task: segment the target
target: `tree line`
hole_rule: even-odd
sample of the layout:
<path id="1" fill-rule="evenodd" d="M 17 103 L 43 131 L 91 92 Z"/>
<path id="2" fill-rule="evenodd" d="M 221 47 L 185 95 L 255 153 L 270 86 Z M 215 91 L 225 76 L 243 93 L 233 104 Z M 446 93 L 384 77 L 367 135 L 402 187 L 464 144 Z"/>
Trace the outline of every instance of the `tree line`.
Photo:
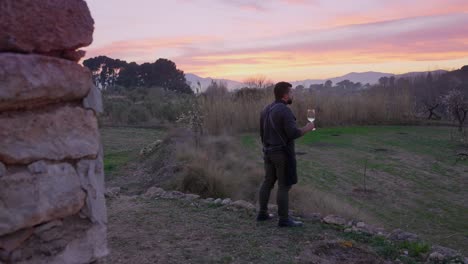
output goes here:
<path id="1" fill-rule="evenodd" d="M 104 90 L 112 89 L 117 90 L 123 88 L 129 90 L 140 88 L 159 87 L 164 89 L 183 93 L 192 94 L 193 92 L 191 88 L 186 81 L 184 72 L 176 67 L 175 63 L 167 59 L 159 59 L 152 63 L 148 63 L 138 64 L 134 62 L 129 63 L 123 60 L 115 59 L 104 56 L 98 56 L 84 61 L 83 65 L 89 68 L 92 72 L 95 85 Z"/>

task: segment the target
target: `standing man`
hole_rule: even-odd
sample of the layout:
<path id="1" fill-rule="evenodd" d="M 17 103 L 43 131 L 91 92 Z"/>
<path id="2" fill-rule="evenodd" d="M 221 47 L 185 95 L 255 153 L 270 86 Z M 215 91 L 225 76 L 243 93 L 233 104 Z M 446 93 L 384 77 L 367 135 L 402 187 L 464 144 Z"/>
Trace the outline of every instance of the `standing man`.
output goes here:
<path id="1" fill-rule="evenodd" d="M 263 221 L 273 218 L 268 212 L 267 207 L 271 191 L 278 180 L 277 204 L 279 220 L 278 225 L 281 227 L 291 227 L 302 226 L 302 222 L 291 219 L 288 214 L 289 192 L 292 185 L 297 183 L 297 178 L 295 152 L 294 140 L 302 136 L 306 133 L 314 129 L 314 123 L 309 122 L 304 128 L 296 128 L 296 119 L 290 108 L 286 105 L 292 104 L 293 99 L 292 94 L 292 84 L 285 82 L 280 82 L 275 85 L 274 89 L 275 101 L 271 104 L 265 107 L 261 113 L 260 122 L 260 134 L 263 146 L 265 174 L 265 178 L 261 186 L 259 193 L 259 199 L 260 209 L 257 217 L 257 221 Z"/>

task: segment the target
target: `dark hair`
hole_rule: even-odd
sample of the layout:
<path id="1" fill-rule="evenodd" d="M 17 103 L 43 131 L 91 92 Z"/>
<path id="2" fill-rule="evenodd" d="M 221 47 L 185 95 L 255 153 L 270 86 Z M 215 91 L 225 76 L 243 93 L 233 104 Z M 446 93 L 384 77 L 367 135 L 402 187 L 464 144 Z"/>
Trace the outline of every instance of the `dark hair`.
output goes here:
<path id="1" fill-rule="evenodd" d="M 291 84 L 287 82 L 279 82 L 275 85 L 274 89 L 275 99 L 277 100 L 282 99 L 285 94 L 287 94 L 292 87 L 292 84 Z"/>

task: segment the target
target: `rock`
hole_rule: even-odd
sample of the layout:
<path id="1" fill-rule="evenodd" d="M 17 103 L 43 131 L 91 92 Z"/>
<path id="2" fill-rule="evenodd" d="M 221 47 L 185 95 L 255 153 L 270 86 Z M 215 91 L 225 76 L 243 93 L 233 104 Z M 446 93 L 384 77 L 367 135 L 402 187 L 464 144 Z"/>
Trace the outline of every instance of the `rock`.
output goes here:
<path id="1" fill-rule="evenodd" d="M 11 252 L 17 248 L 26 240 L 33 234 L 33 228 L 26 228 L 4 236 L 0 236 L 0 249 L 3 249 L 7 251 L 7 252 Z"/>
<path id="2" fill-rule="evenodd" d="M 94 22 L 85 1 L 81 0 L 43 0 L 39 1 L 19 0 L 2 0 L 0 3 L 0 52 L 11 51 L 22 53 L 37 53 L 57 55 L 62 55 L 63 51 L 74 50 L 80 47 L 88 46 L 92 41 L 92 36 L 94 29 Z"/>
<path id="3" fill-rule="evenodd" d="M 373 235 L 377 234 L 377 228 L 373 226 L 367 224 L 361 221 L 360 222 L 356 222 L 352 228 L 353 231 L 356 232 Z"/>
<path id="4" fill-rule="evenodd" d="M 389 234 L 388 238 L 392 240 L 399 241 L 409 241 L 411 242 L 416 241 L 419 239 L 417 235 L 413 233 L 402 231 L 404 230 L 399 229 L 395 229 Z"/>
<path id="5" fill-rule="evenodd" d="M 321 220 L 325 223 L 330 224 L 343 226 L 346 225 L 346 219 L 343 218 L 339 216 L 331 215 L 329 215 L 325 217 Z"/>
<path id="6" fill-rule="evenodd" d="M 218 198 L 214 200 L 213 203 L 217 205 L 221 205 L 222 203 L 222 199 Z"/>
<path id="7" fill-rule="evenodd" d="M 229 198 L 225 198 L 227 199 L 222 200 L 221 204 L 223 205 L 227 205 L 231 203 L 233 201 Z"/>
<path id="8" fill-rule="evenodd" d="M 65 60 L 46 56 L 36 55 L 30 55 L 7 53 L 0 54 L 0 80 L 2 80 L 2 89 L 0 89 L 0 113 L 7 110 L 14 110 L 22 108 L 31 108 L 53 103 L 78 100 L 84 98 L 88 93 L 92 85 L 92 79 L 90 71 L 86 68 L 75 63 Z"/>
<path id="9" fill-rule="evenodd" d="M 200 198 L 200 195 L 194 194 L 185 194 L 185 199 L 190 200 L 195 200 Z"/>
<path id="10" fill-rule="evenodd" d="M 28 169 L 31 174 L 38 174 L 47 172 L 47 163 L 43 160 L 39 160 L 41 161 L 34 162 L 27 166 Z"/>
<path id="11" fill-rule="evenodd" d="M 1 161 L 0 163 L 0 177 L 4 176 L 5 174 L 6 176 L 7 171 L 6 167 Z"/>
<path id="12" fill-rule="evenodd" d="M 152 186 L 154 187 L 151 187 L 142 195 L 146 198 L 152 198 L 160 196 L 164 194 L 165 192 L 162 188 L 156 187 Z"/>
<path id="13" fill-rule="evenodd" d="M 359 228 L 365 228 L 366 226 L 367 225 L 363 222 L 358 222 L 357 224 L 356 222 L 356 227 Z"/>
<path id="14" fill-rule="evenodd" d="M 59 264 L 64 263 L 91 263 L 102 257 L 106 256 L 109 252 L 107 248 L 106 229 L 104 225 L 95 224 L 83 234 L 72 241 L 71 241 L 61 253 L 46 260 L 43 263 Z M 32 261 L 30 262 L 24 262 L 28 264 L 37 263 L 37 262 Z"/>
<path id="15" fill-rule="evenodd" d="M 214 200 L 214 198 L 206 198 L 205 201 L 208 202 L 213 202 Z"/>
<path id="16" fill-rule="evenodd" d="M 0 236 L 13 232 L 20 229 L 30 227 L 48 221 L 77 213 L 83 207 L 86 194 L 83 192 L 78 175 L 73 167 L 69 163 L 48 164 L 46 173 L 36 174 L 32 174 L 25 169 L 18 170 L 14 173 L 6 175 L 0 178 L 0 210 L 1 214 L 2 212 L 0 226 Z"/>
<path id="17" fill-rule="evenodd" d="M 84 214 L 88 216 L 92 223 L 97 223 L 103 225 L 107 225 L 107 211 L 105 201 L 104 171 L 103 168 L 103 152 L 102 145 L 99 145 L 99 150 L 97 159 L 93 160 L 86 160 L 88 159 L 81 160 L 75 165 L 79 176 L 82 188 L 86 191 L 86 206 L 82 210 Z"/>
<path id="18" fill-rule="evenodd" d="M 158 149 L 162 143 L 162 140 L 157 140 L 153 142 L 146 146 L 142 149 L 140 151 L 140 156 L 147 156 L 149 155 Z"/>
<path id="19" fill-rule="evenodd" d="M 103 111 L 102 94 L 100 90 L 100 89 L 93 85 L 90 90 L 88 94 L 83 100 L 83 104 L 84 108 L 91 109 L 95 111 L 95 113 L 102 113 Z"/>
<path id="20" fill-rule="evenodd" d="M 238 200 L 236 201 L 235 201 L 230 204 L 229 203 L 229 207 L 234 207 L 240 209 L 255 210 L 256 207 L 251 203 L 243 200 Z"/>
<path id="21" fill-rule="evenodd" d="M 5 114 L 0 115 L 0 161 L 9 164 L 27 164 L 34 161 L 47 159 L 59 161 L 67 159 L 96 158 L 99 148 L 99 133 L 97 124 L 97 120 L 93 112 L 79 107 L 66 106 L 54 109 L 50 109 L 37 113 L 30 112 Z"/>
<path id="22" fill-rule="evenodd" d="M 437 252 L 433 252 L 429 255 L 428 260 L 436 262 L 441 262 L 445 259 L 444 255 L 440 254 L 442 253 Z"/>
<path id="23" fill-rule="evenodd" d="M 39 234 L 44 232 L 48 230 L 58 226 L 62 226 L 63 222 L 60 220 L 54 220 L 47 223 L 37 226 L 34 230 L 34 234 Z"/>
<path id="24" fill-rule="evenodd" d="M 117 197 L 120 193 L 121 192 L 121 188 L 119 187 L 109 187 L 111 188 L 106 188 L 105 195 L 105 197 L 109 198 L 113 198 Z M 146 193 L 145 194 L 146 196 Z"/>
<path id="25" fill-rule="evenodd" d="M 268 204 L 268 206 L 267 206 L 269 210 L 276 211 L 277 211 L 278 208 L 277 205 L 273 204 Z"/>
<path id="26" fill-rule="evenodd" d="M 461 257 L 461 253 L 453 249 L 436 245 L 433 245 L 431 249 L 431 253 L 429 257 L 429 259 L 431 255 L 433 255 L 438 257 L 442 256 L 442 260 L 449 259 L 457 257 Z"/>

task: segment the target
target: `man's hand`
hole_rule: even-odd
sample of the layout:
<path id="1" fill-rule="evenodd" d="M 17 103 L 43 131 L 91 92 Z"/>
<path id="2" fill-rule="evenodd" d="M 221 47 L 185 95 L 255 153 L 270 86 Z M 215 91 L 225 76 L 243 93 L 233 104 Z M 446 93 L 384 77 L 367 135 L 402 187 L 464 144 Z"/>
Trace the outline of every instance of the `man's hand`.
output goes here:
<path id="1" fill-rule="evenodd" d="M 315 129 L 315 126 L 313 122 L 309 122 L 302 128 L 301 129 L 302 135 L 304 135 L 306 133 Z"/>

